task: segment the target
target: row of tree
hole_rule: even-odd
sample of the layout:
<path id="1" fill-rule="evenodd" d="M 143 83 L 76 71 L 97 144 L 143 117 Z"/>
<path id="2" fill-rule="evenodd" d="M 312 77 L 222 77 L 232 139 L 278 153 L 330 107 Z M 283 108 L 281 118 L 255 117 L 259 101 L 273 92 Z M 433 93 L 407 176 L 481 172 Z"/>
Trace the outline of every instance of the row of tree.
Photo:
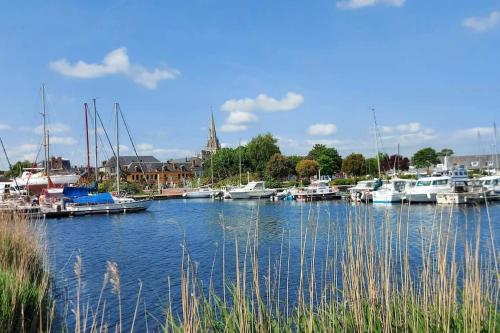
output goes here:
<path id="1" fill-rule="evenodd" d="M 236 176 L 241 173 L 246 174 L 247 172 L 256 173 L 257 177 L 282 181 L 293 175 L 302 179 L 307 179 L 319 173 L 326 175 L 335 175 L 341 172 L 351 176 L 372 175 L 378 174 L 380 162 L 380 171 L 398 170 L 405 171 L 409 169 L 410 159 L 398 154 L 393 155 L 381 154 L 377 157 L 367 158 L 358 153 L 353 153 L 343 159 L 335 148 L 319 144 L 314 145 L 306 156 L 286 156 L 282 154 L 275 137 L 269 133 L 255 136 L 247 145 L 234 148 L 222 148 L 213 155 L 212 160 L 204 163 L 206 176 L 211 175 L 213 170 L 214 180 L 217 181 Z M 454 152 L 448 148 L 438 152 L 431 148 L 425 148 L 420 150 L 412 157 L 411 162 L 416 168 L 427 168 L 439 162 L 439 156 L 451 156 Z"/>

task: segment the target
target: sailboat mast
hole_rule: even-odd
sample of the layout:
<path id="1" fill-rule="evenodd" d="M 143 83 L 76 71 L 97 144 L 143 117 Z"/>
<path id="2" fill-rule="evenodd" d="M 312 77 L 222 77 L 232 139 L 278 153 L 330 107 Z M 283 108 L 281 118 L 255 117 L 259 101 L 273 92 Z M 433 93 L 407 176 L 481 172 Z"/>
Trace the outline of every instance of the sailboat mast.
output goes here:
<path id="1" fill-rule="evenodd" d="M 377 159 L 378 175 L 380 179 L 381 177 L 380 158 L 379 153 L 378 141 L 377 132 L 377 123 L 376 119 L 375 110 L 373 107 L 372 110 L 374 121 L 374 132 L 376 147 L 376 155 Z"/>
<path id="2" fill-rule="evenodd" d="M 118 110 L 117 103 L 114 103 L 115 114 L 116 120 L 116 153 L 117 151 L 116 158 L 116 180 L 117 194 L 119 197 L 120 189 L 120 170 L 119 159 L 120 155 L 119 144 L 119 115 Z"/>
<path id="3" fill-rule="evenodd" d="M 94 117 L 94 134 L 95 152 L 95 181 L 97 184 L 98 180 L 98 153 L 97 146 L 98 148 L 97 135 L 97 113 L 96 104 L 96 100 L 94 97 L 93 101 Z"/>
<path id="4" fill-rule="evenodd" d="M 213 151 L 210 155 L 211 171 L 211 187 L 213 188 L 214 183 L 214 179 L 213 162 Z"/>
<path id="5" fill-rule="evenodd" d="M 45 173 L 48 177 L 49 173 L 48 160 L 48 136 L 46 122 L 46 116 L 45 95 L 45 87 L 43 83 L 42 82 L 41 89 L 42 110 L 43 123 L 43 127 L 44 157 L 45 161 L 44 165 L 45 169 Z"/>
<path id="6" fill-rule="evenodd" d="M 499 165 L 498 158 L 497 141 L 497 129 L 495 121 L 494 124 L 494 139 L 495 155 L 495 159 L 496 173 L 499 174 Z"/>
<path id="7" fill-rule="evenodd" d="M 89 144 L 88 125 L 88 107 L 87 103 L 84 103 L 85 124 L 86 144 L 87 164 L 87 177 L 91 178 L 90 177 L 90 148 Z"/>
<path id="8" fill-rule="evenodd" d="M 239 184 L 241 188 L 242 182 L 242 175 L 241 158 L 241 140 L 240 138 L 238 150 L 239 150 Z"/>
<path id="9" fill-rule="evenodd" d="M 0 139 L 0 143 L 2 147 L 4 154 L 10 170 L 13 170 L 12 166 L 10 161 L 6 150 L 2 138 L 1 140 L 1 136 Z M 19 188 L 16 177 L 14 176 L 13 178 L 16 186 L 16 190 L 20 189 Z"/>

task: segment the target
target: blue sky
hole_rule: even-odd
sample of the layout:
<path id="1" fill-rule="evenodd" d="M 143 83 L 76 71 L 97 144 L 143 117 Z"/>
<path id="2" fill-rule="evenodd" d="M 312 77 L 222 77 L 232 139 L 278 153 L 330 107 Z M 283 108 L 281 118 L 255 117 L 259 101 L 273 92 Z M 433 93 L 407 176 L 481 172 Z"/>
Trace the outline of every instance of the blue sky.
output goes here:
<path id="1" fill-rule="evenodd" d="M 95 97 L 107 128 L 113 125 L 112 104 L 119 102 L 131 126 L 135 141 L 141 153 L 153 154 L 162 159 L 197 153 L 206 142 L 210 108 L 214 111 L 219 137 L 224 145 L 233 146 L 263 132 L 270 132 L 279 138 L 282 152 L 305 154 L 315 142 L 334 146 L 344 155 L 354 151 L 372 155 L 375 151 L 371 107 L 375 107 L 384 150 L 393 154 L 399 142 L 402 152 L 409 155 L 422 146 L 451 147 L 458 153 L 491 153 L 493 149 L 493 122 L 500 122 L 500 1 L 353 0 L 283 1 L 122 1 L 30 1 L 0 5 L 0 134 L 7 146 L 11 159 L 34 158 L 40 145 L 40 83 L 45 82 L 53 153 L 83 164 L 85 149 L 82 103 Z M 131 146 L 123 135 L 124 151 Z M 5 159 L 1 156 L 0 168 L 5 168 Z"/>

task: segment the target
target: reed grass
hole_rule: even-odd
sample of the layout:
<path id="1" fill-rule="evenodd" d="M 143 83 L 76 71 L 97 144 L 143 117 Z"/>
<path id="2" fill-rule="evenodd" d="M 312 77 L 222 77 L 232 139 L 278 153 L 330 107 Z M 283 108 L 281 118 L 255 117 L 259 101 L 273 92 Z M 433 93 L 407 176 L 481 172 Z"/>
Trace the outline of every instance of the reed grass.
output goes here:
<path id="1" fill-rule="evenodd" d="M 45 243 L 43 239 L 44 231 L 39 221 L 20 214 L 0 213 L 0 332 L 50 332 L 51 328 L 53 309 L 50 296 L 49 277 L 46 262 L 46 252 Z"/>
<path id="2" fill-rule="evenodd" d="M 222 287 L 227 291 L 228 299 L 221 299 L 212 286 L 205 294 L 189 252 L 183 250 L 183 264 L 181 269 L 182 307 L 183 317 L 167 308 L 164 332 L 323 332 L 496 332 L 500 330 L 499 297 L 499 273 L 493 236 L 489 244 L 482 244 L 479 237 L 481 224 L 476 220 L 475 235 L 466 241 L 464 257 L 459 259 L 456 254 L 457 232 L 451 209 L 448 219 L 437 207 L 435 216 L 430 224 L 420 226 L 420 258 L 410 258 L 409 249 L 410 226 L 409 207 L 402 206 L 399 217 L 395 220 L 387 215 L 379 224 L 365 211 L 357 210 L 348 212 L 345 237 L 339 240 L 330 219 L 322 220 L 318 214 L 308 213 L 301 225 L 301 236 L 298 281 L 290 281 L 290 252 L 284 257 L 286 251 L 283 232 L 281 251 L 273 261 L 269 254 L 267 267 L 263 270 L 259 265 L 259 218 L 255 220 L 254 230 L 242 247 L 236 238 L 234 265 L 236 280 Z M 317 235 L 321 223 L 328 223 L 327 229 L 326 256 L 318 263 L 317 252 L 318 248 Z M 296 296 L 292 305 L 291 294 Z M 285 292 L 280 285 L 286 283 Z M 228 258 L 223 258 L 225 267 Z M 284 261 L 288 266 L 284 270 Z"/>
<path id="3" fill-rule="evenodd" d="M 494 234 L 485 242 L 480 240 L 481 222 L 469 221 L 475 228 L 474 234 L 467 237 L 463 255 L 457 253 L 458 232 L 452 209 L 436 208 L 432 221 L 422 221 L 418 226 L 419 256 L 410 255 L 413 221 L 410 217 L 411 205 L 402 205 L 397 218 L 387 215 L 380 221 L 375 220 L 369 207 L 365 208 L 346 209 L 345 224 L 334 221 L 328 212 L 322 212 L 312 204 L 305 208 L 300 224 L 300 245 L 298 258 L 293 252 L 290 231 L 282 229 L 280 250 L 276 253 L 262 252 L 259 239 L 261 233 L 258 213 L 249 228 L 232 239 L 227 239 L 226 226 L 230 223 L 221 216 L 222 251 L 215 253 L 209 282 L 200 280 L 197 273 L 198 265 L 192 257 L 186 244 L 181 247 L 182 263 L 179 269 L 181 300 L 172 300 L 170 276 L 168 280 L 168 301 L 159 328 L 165 332 L 495 332 L 500 331 L 499 286 L 500 278 L 497 261 L 497 251 Z M 96 308 L 80 305 L 80 286 L 75 310 L 75 332 L 133 331 L 139 308 L 142 283 L 140 284 L 131 327 L 124 327 L 122 321 L 120 276 L 117 264 L 108 262 L 100 296 Z M 118 309 L 106 309 L 106 302 L 102 296 L 109 283 L 117 299 Z M 213 278 L 220 255 L 222 276 L 219 281 Z M 117 315 L 115 326 L 108 327 L 109 310 Z M 148 312 L 144 303 L 145 326 L 140 331 L 148 330 Z M 226 276 L 229 265 L 234 265 L 234 279 Z M 75 273 L 80 276 L 81 259 L 77 258 Z M 492 220 L 488 220 L 488 233 L 492 232 Z M 182 308 L 178 311 L 172 310 L 180 303 Z M 230 246 L 234 248 L 234 257 L 229 250 Z M 327 233 L 320 238 L 318 233 Z"/>

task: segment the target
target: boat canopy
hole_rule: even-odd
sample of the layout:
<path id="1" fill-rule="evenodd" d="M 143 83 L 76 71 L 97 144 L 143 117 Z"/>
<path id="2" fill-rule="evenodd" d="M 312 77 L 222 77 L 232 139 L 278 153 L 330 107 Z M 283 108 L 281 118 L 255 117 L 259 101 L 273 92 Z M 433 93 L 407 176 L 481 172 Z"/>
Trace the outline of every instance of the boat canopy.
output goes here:
<path id="1" fill-rule="evenodd" d="M 63 192 L 64 196 L 68 198 L 74 198 L 78 197 L 87 196 L 91 193 L 93 192 L 97 192 L 97 187 L 95 183 L 90 187 L 74 187 L 68 186 L 70 187 L 64 187 Z"/>
<path id="2" fill-rule="evenodd" d="M 90 189 L 85 187 L 64 187 L 63 192 L 64 196 L 68 198 L 75 198 L 84 196 L 88 196 Z"/>
<path id="3" fill-rule="evenodd" d="M 73 199 L 73 203 L 80 204 L 110 204 L 114 203 L 114 201 L 110 193 L 99 193 L 99 194 L 77 197 Z"/>

